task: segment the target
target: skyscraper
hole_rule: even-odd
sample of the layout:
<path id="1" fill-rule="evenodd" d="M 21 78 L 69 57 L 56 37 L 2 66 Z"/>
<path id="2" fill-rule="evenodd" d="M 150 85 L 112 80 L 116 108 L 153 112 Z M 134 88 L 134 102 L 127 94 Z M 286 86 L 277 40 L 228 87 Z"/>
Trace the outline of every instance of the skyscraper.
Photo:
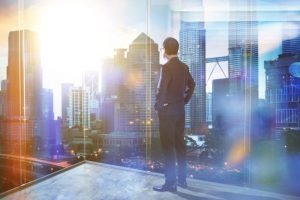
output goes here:
<path id="1" fill-rule="evenodd" d="M 7 137 L 7 141 L 9 145 L 16 145 L 16 153 L 21 152 L 27 152 L 26 148 L 28 148 L 34 137 L 38 137 L 42 134 L 39 120 L 41 119 L 42 105 L 41 97 L 42 89 L 42 75 L 39 39 L 37 34 L 28 30 L 23 30 L 19 31 L 14 31 L 9 33 L 9 46 L 7 73 L 7 111 L 6 109 L 7 127 L 6 131 Z M 18 151 L 19 147 L 21 147 L 23 151 Z"/>
<path id="2" fill-rule="evenodd" d="M 107 124 L 116 131 L 126 132 L 149 133 L 148 135 L 153 134 L 154 136 L 158 136 L 158 122 L 157 115 L 153 109 L 159 76 L 160 67 L 158 45 L 148 36 L 144 33 L 142 33 L 136 37 L 130 45 L 128 51 L 125 49 L 115 49 L 116 53 L 113 60 L 106 63 L 102 73 L 103 75 L 103 100 L 102 104 L 109 106 L 103 110 L 102 117 L 105 120 L 111 120 Z M 110 113 L 106 112 L 110 109 Z"/>
<path id="3" fill-rule="evenodd" d="M 212 87 L 212 114 L 213 128 L 218 132 L 225 134 L 226 130 L 225 131 L 227 116 L 226 118 L 227 113 L 227 109 L 226 102 L 228 101 L 229 91 L 229 80 L 230 79 L 227 78 L 223 79 L 217 79 L 213 80 Z"/>
<path id="4" fill-rule="evenodd" d="M 0 93 L 0 118 L 4 118 L 5 112 L 4 113 L 5 104 L 6 92 L 1 90 Z"/>
<path id="5" fill-rule="evenodd" d="M 282 37 L 283 35 L 282 48 L 282 53 L 284 54 L 289 53 L 300 54 L 300 23 L 298 22 L 289 22 L 284 24 L 283 23 Z"/>
<path id="6" fill-rule="evenodd" d="M 42 92 L 42 115 L 43 119 L 52 120 L 54 120 L 53 102 L 53 91 L 50 89 L 43 89 Z"/>
<path id="7" fill-rule="evenodd" d="M 7 80 L 2 80 L 1 83 L 1 89 L 2 91 L 6 91 L 7 89 Z"/>
<path id="8" fill-rule="evenodd" d="M 258 99 L 258 23 L 256 17 L 256 0 L 229 0 L 230 7 L 229 36 L 229 66 L 228 71 L 229 75 L 229 79 L 235 81 L 230 81 L 229 90 L 229 95 L 231 97 L 231 103 L 238 103 L 240 108 L 231 114 L 233 120 L 239 120 L 234 129 L 236 134 L 244 137 L 246 141 L 251 141 L 251 136 L 254 130 L 254 125 L 251 123 L 254 122 L 254 117 L 253 112 L 256 108 Z"/>
<path id="9" fill-rule="evenodd" d="M 42 104 L 42 133 L 41 142 L 46 149 L 50 148 L 49 147 L 49 145 L 54 145 L 55 143 L 55 135 L 56 137 L 55 128 L 54 118 L 53 103 L 53 91 L 49 89 L 43 89 L 42 92 L 42 98 L 41 96 Z"/>
<path id="10" fill-rule="evenodd" d="M 128 88 L 128 92 L 124 96 L 125 102 L 127 102 L 126 109 L 128 110 L 127 119 L 127 127 L 130 127 L 131 131 L 138 132 L 146 132 L 147 130 L 157 136 L 158 134 L 158 122 L 157 115 L 153 108 L 155 100 L 155 96 L 157 89 L 157 85 L 159 77 L 160 66 L 159 61 L 159 56 L 158 45 L 148 36 L 144 33 L 142 33 L 130 44 L 127 56 L 127 68 L 128 70 L 126 87 Z"/>
<path id="11" fill-rule="evenodd" d="M 300 55 L 287 54 L 283 54 L 278 56 L 278 60 L 269 61 L 265 61 L 266 83 L 266 100 L 269 104 L 274 110 L 276 115 L 276 123 L 275 125 L 278 130 L 282 130 L 284 128 L 300 128 L 300 78 L 294 77 L 289 71 L 290 65 L 296 62 L 300 62 Z"/>
<path id="12" fill-rule="evenodd" d="M 186 128 L 189 128 L 193 134 L 199 134 L 201 129 L 206 123 L 206 96 L 206 73 L 205 64 L 206 52 L 205 31 L 203 19 L 203 14 L 201 18 L 197 18 L 193 21 L 195 12 L 184 12 L 181 17 L 180 30 L 180 57 L 182 61 L 188 65 L 191 73 L 195 81 L 196 87 L 194 91 L 194 95 L 192 96 L 191 100 L 186 107 Z M 202 7 L 202 1 L 198 1 L 201 7 Z M 199 11 L 200 15 L 204 11 Z"/>
<path id="13" fill-rule="evenodd" d="M 63 127 L 68 127 L 70 123 L 71 116 L 70 115 L 70 93 L 74 85 L 70 83 L 63 83 L 62 86 L 61 90 L 62 106 L 62 115 Z"/>
<path id="14" fill-rule="evenodd" d="M 256 5 L 255 0 L 230 0 L 230 11 L 229 34 L 229 78 L 233 78 L 240 77 L 245 81 L 245 87 L 246 93 L 245 99 L 249 99 L 250 104 L 255 104 L 258 99 L 258 29 L 258 25 L 256 17 Z"/>
<path id="15" fill-rule="evenodd" d="M 6 118 L 6 111 L 7 109 L 6 102 L 7 98 L 6 100 L 7 89 L 6 85 L 7 81 L 6 80 L 2 80 L 1 83 L 0 99 L 0 117 L 4 118 L 5 116 Z"/>
<path id="16" fill-rule="evenodd" d="M 70 119 L 69 124 L 69 128 L 76 127 L 78 127 L 84 129 L 89 129 L 90 127 L 90 96 L 89 91 L 81 87 L 76 87 L 72 88 L 69 94 L 70 95 L 69 99 Z"/>
<path id="17" fill-rule="evenodd" d="M 89 90 L 90 98 L 90 110 L 91 114 L 95 116 L 98 120 L 100 116 L 100 104 L 98 96 L 99 90 L 99 75 L 98 71 L 85 71 L 83 77 L 83 85 L 86 90 Z"/>
<path id="18" fill-rule="evenodd" d="M 39 39 L 37 34 L 28 30 L 23 30 L 21 31 L 14 31 L 9 33 L 9 53 L 8 57 L 7 78 L 7 87 L 8 109 L 7 117 L 10 119 L 22 120 L 35 119 L 39 118 L 41 111 L 41 104 L 40 97 L 42 89 L 42 74 L 40 54 L 40 50 Z"/>
<path id="19" fill-rule="evenodd" d="M 213 127 L 216 133 L 229 136 L 230 133 L 234 138 L 240 137 L 243 132 L 244 126 L 244 121 L 243 115 L 244 107 L 241 103 L 243 99 L 244 95 L 243 90 L 244 86 L 244 82 L 238 77 L 236 78 L 231 78 L 217 79 L 213 80 L 212 89 L 212 117 Z"/>
<path id="20" fill-rule="evenodd" d="M 206 120 L 207 124 L 211 124 L 212 122 L 212 93 L 210 92 L 206 94 Z"/>

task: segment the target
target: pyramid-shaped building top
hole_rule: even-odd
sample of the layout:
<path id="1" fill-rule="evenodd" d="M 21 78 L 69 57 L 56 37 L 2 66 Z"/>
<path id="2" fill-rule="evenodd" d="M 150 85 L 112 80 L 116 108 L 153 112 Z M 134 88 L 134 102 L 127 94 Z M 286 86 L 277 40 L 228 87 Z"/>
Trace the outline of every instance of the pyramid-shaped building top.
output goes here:
<path id="1" fill-rule="evenodd" d="M 132 44 L 148 44 L 146 43 L 156 44 L 153 39 L 152 39 L 147 35 L 143 32 L 138 36 L 138 37 L 133 40 Z"/>

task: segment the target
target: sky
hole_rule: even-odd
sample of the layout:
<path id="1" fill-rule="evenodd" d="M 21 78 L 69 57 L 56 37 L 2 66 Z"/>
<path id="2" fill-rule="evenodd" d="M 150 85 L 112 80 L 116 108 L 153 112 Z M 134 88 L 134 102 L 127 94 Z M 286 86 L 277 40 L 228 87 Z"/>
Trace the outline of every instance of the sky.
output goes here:
<path id="1" fill-rule="evenodd" d="M 82 0 L 0 0 L 0 80 L 5 79 L 8 49 L 8 37 L 9 31 L 25 28 L 39 33 L 41 42 L 43 77 L 43 87 L 54 90 L 54 107 L 56 116 L 60 115 L 61 106 L 60 91 L 61 83 L 70 82 L 80 85 L 82 78 L 82 72 L 86 70 L 96 70 L 101 74 L 104 59 L 113 56 L 115 48 L 128 48 L 129 44 L 142 32 L 148 33 L 160 46 L 164 38 L 168 36 L 178 37 L 178 19 L 172 14 L 185 10 L 203 10 L 206 32 L 206 57 L 212 57 L 228 55 L 228 40 L 229 0 L 203 0 L 203 7 L 199 5 L 200 0 Z M 255 9 L 259 23 L 258 33 L 259 39 L 259 92 L 260 98 L 264 98 L 265 80 L 263 64 L 265 60 L 275 59 L 281 50 L 282 26 L 288 22 L 300 20 L 300 2 L 296 0 L 257 0 Z M 220 69 L 216 69 L 211 79 L 224 78 Z M 211 72 L 214 64 L 207 64 L 207 75 Z M 227 72 L 227 62 L 220 63 Z M 207 91 L 211 91 L 211 80 L 207 86 Z M 295 37 L 292 31 L 290 37 Z M 166 61 L 161 59 L 162 63 Z"/>

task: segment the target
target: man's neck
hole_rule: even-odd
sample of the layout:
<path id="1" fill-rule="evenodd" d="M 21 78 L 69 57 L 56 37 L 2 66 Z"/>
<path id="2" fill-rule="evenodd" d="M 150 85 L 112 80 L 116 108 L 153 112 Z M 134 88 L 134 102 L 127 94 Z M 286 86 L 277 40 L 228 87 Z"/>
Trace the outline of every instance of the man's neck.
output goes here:
<path id="1" fill-rule="evenodd" d="M 169 62 L 172 58 L 178 57 L 177 56 L 177 55 L 168 55 L 167 58 Z"/>

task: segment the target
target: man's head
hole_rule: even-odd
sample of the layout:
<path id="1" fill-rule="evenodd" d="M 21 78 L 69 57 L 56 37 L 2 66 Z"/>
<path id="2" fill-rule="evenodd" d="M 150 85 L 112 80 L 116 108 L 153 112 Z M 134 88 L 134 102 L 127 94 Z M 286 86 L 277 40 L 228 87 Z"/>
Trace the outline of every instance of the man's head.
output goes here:
<path id="1" fill-rule="evenodd" d="M 169 56 L 173 56 L 177 55 L 179 47 L 179 43 L 178 42 L 175 38 L 169 37 L 165 39 L 163 43 L 164 53 L 166 57 Z"/>

